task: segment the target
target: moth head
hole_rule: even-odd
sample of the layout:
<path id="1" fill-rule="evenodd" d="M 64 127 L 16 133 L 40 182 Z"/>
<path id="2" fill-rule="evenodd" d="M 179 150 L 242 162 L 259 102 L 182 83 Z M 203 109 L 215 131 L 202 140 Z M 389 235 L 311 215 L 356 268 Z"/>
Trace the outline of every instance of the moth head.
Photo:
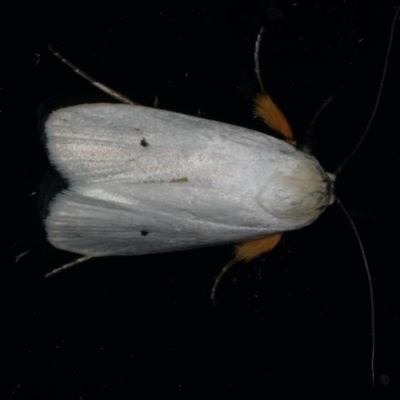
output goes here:
<path id="1" fill-rule="evenodd" d="M 334 190 L 335 175 L 326 173 L 315 158 L 308 156 L 304 159 L 299 161 L 291 161 L 286 163 L 286 167 L 281 169 L 272 178 L 268 185 L 258 193 L 257 202 L 269 213 L 280 220 L 285 222 L 289 229 L 297 229 L 313 222 L 325 209 L 329 205 L 333 203 L 335 199 Z"/>

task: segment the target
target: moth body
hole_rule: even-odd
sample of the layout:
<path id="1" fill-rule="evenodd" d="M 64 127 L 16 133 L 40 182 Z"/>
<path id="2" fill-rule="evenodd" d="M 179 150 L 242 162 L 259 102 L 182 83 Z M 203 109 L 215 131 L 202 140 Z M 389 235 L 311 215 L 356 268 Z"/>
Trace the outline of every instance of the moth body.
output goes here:
<path id="1" fill-rule="evenodd" d="M 97 103 L 80 105 L 56 110 L 46 119 L 45 128 L 49 158 L 53 165 L 70 185 L 52 200 L 45 223 L 48 239 L 55 247 L 88 256 L 133 255 L 175 251 L 254 239 L 289 230 L 297 229 L 312 223 L 334 199 L 333 188 L 334 176 L 325 172 L 315 158 L 282 141 L 262 133 L 244 128 L 172 112 L 133 105 Z"/>

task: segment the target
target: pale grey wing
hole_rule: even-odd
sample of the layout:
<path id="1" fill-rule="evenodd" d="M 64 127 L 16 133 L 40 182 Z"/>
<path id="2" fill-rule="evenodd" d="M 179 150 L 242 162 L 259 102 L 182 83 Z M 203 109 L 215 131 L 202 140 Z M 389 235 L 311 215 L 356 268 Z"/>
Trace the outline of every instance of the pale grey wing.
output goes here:
<path id="1" fill-rule="evenodd" d="M 156 183 L 148 185 L 128 185 L 124 190 L 111 184 L 86 191 L 67 191 L 57 196 L 51 207 L 46 223 L 46 228 L 49 240 L 55 247 L 81 254 L 94 256 L 111 255 L 131 255 L 174 251 L 226 243 L 232 243 L 247 239 L 263 236 L 274 231 L 274 224 L 272 220 L 265 224 L 266 218 L 253 213 L 248 207 L 243 207 L 241 201 L 247 201 L 243 198 L 239 202 L 233 197 L 221 198 L 221 193 L 215 194 L 213 189 L 197 195 L 197 190 L 183 189 L 176 187 L 165 187 L 165 184 Z M 129 195 L 130 203 L 125 202 L 127 191 L 133 191 L 134 195 Z M 99 196 L 93 196 L 93 191 L 97 191 Z"/>
<path id="2" fill-rule="evenodd" d="M 230 176 L 232 163 L 226 161 L 236 157 L 244 161 L 268 158 L 295 153 L 295 149 L 283 142 L 258 132 L 222 123 L 171 112 L 139 106 L 112 104 L 85 104 L 57 110 L 50 115 L 45 124 L 47 143 L 50 159 L 54 166 L 72 183 L 89 183 L 122 181 L 135 182 L 164 182 L 189 176 L 212 180 L 221 172 Z"/>
<path id="3" fill-rule="evenodd" d="M 315 209 L 327 200 L 318 194 L 324 187 L 322 169 L 316 161 L 285 143 L 260 133 L 229 125 L 165 111 L 136 106 L 101 104 L 92 104 L 61 109 L 52 114 L 46 124 L 49 151 L 52 162 L 71 183 L 70 188 L 57 196 L 51 205 L 46 224 L 49 241 L 57 247 L 87 255 L 140 254 L 180 250 L 201 246 L 240 241 L 290 229 L 296 229 L 311 222 L 321 213 Z M 306 209 L 310 209 L 309 215 L 298 211 L 292 181 L 299 174 L 305 176 L 306 186 L 300 184 L 301 197 L 307 198 Z M 285 217 L 293 203 L 296 208 L 296 216 Z M 281 188 L 282 177 L 289 181 L 288 190 Z"/>

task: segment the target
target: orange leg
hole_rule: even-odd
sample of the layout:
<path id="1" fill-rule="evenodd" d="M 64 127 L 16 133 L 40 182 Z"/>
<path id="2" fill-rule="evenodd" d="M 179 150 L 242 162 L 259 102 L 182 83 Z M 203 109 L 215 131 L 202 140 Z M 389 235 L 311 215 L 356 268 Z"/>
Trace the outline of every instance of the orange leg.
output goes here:
<path id="1" fill-rule="evenodd" d="M 274 102 L 270 96 L 265 94 L 261 94 L 256 97 L 255 102 L 255 116 L 261 118 L 271 129 L 281 133 L 286 139 L 289 144 L 296 145 L 292 129 L 284 114 Z"/>
<path id="2" fill-rule="evenodd" d="M 247 241 L 240 244 L 236 245 L 235 250 L 235 258 L 236 262 L 243 261 L 248 262 L 262 254 L 267 252 L 275 248 L 280 241 L 284 233 L 277 233 L 263 238 L 252 240 Z"/>

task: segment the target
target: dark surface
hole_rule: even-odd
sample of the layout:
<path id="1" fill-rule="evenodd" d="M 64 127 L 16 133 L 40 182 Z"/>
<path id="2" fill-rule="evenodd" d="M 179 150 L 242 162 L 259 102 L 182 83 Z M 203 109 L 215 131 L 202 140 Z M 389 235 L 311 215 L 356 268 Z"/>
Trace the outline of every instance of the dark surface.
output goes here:
<path id="1" fill-rule="evenodd" d="M 231 256 L 232 247 L 228 246 L 164 255 L 96 259 L 47 280 L 43 275 L 75 257 L 47 244 L 36 206 L 40 184 L 49 165 L 38 134 L 38 107 L 98 100 L 102 95 L 50 54 L 46 47 L 50 43 L 82 69 L 141 104 L 152 106 L 156 95 L 162 108 L 258 129 L 264 128 L 252 118 L 252 99 L 259 89 L 254 77 L 253 46 L 260 27 L 266 28 L 259 56 L 265 87 L 284 111 L 302 143 L 312 117 L 325 98 L 333 96 L 333 102 L 320 117 L 313 140 L 313 153 L 327 170 L 333 171 L 359 140 L 373 109 L 396 2 L 363 1 L 245 2 L 238 6 L 225 1 L 213 6 L 203 2 L 189 2 L 182 7 L 152 5 L 115 16 L 83 16 L 78 9 L 34 15 L 3 24 L 6 43 L 2 51 L 3 82 L 2 133 L 7 160 L 2 194 L 11 201 L 11 211 L 6 211 L 6 261 L 3 265 L 3 355 L 6 371 L 1 399 L 112 399 L 192 396 L 251 399 L 288 394 L 317 393 L 323 397 L 333 392 L 364 394 L 372 391 L 370 364 L 371 351 L 369 294 L 365 270 L 355 236 L 339 207 L 333 206 L 310 227 L 286 234 L 276 250 L 246 265 L 237 265 L 221 283 L 215 306 L 209 299 L 213 279 Z M 371 268 L 376 297 L 376 392 L 390 398 L 399 392 L 399 298 L 398 294 L 399 154 L 398 106 L 400 29 L 398 25 L 380 108 L 365 144 L 338 178 L 337 193 L 358 226 Z M 26 251 L 30 251 L 16 263 L 14 257 Z"/>

